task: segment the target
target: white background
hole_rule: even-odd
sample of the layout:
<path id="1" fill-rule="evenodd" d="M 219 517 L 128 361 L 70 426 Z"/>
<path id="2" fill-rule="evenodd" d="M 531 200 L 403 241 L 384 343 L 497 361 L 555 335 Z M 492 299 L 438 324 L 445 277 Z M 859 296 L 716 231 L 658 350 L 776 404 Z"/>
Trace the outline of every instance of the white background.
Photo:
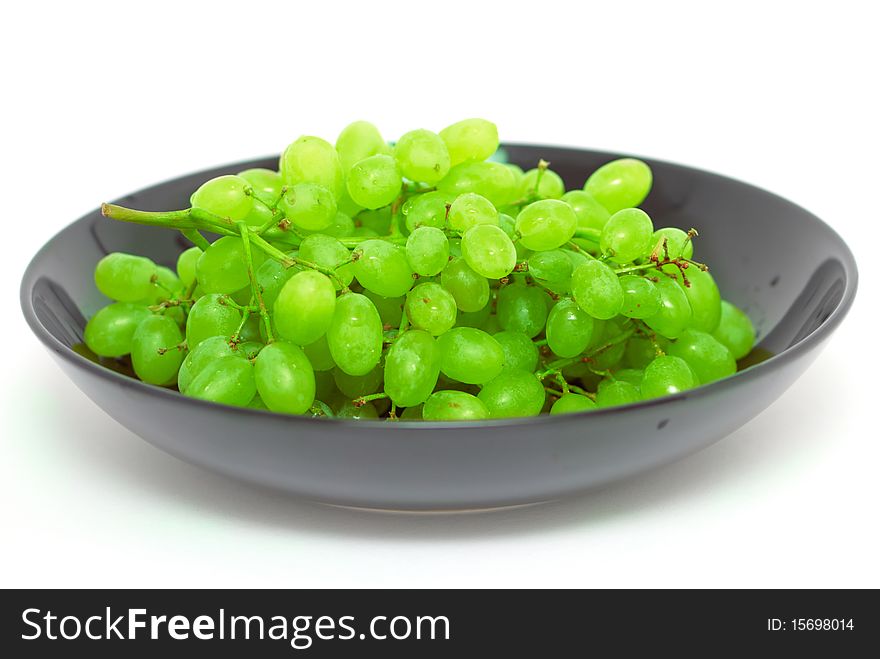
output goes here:
<path id="1" fill-rule="evenodd" d="M 849 586 L 880 586 L 878 567 L 877 296 L 878 267 L 878 41 L 869 2 L 803 3 L 640 3 L 398 3 L 15 3 L 4 9 L 0 54 L 3 70 L 2 136 L 3 338 L 0 449 L 0 586 Z M 854 248 L 861 270 L 861 291 L 852 312 L 814 366 L 774 405 L 735 434 L 687 460 L 593 494 L 540 507 L 468 516 L 401 516 L 332 509 L 246 486 L 189 466 L 149 446 L 102 413 L 65 378 L 22 321 L 17 302 L 20 277 L 29 258 L 53 233 L 103 201 L 189 171 L 278 151 L 303 132 L 333 138 L 351 120 L 366 117 L 392 138 L 413 127 L 439 128 L 465 116 L 484 116 L 498 123 L 503 139 L 605 148 L 675 160 L 747 180 L 794 200 L 827 220 Z"/>

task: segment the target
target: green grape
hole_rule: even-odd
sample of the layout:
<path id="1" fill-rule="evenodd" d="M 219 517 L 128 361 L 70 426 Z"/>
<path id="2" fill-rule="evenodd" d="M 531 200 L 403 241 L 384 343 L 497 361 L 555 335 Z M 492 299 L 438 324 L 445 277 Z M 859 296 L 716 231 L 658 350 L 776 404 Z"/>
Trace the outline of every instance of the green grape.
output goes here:
<path id="1" fill-rule="evenodd" d="M 362 293 L 372 301 L 378 312 L 383 325 L 389 328 L 395 327 L 399 327 L 402 319 L 403 308 L 406 300 L 405 296 L 387 298 L 367 290 Z"/>
<path id="2" fill-rule="evenodd" d="M 478 328 L 491 335 L 495 335 L 503 330 L 499 322 L 496 314 L 491 313 L 486 319 Z"/>
<path id="3" fill-rule="evenodd" d="M 665 258 L 665 254 L 663 250 L 662 243 L 663 239 L 666 239 L 666 249 L 670 258 L 683 258 L 688 259 L 692 258 L 694 250 L 693 241 L 689 239 L 688 234 L 680 229 L 672 227 L 657 229 L 653 234 L 652 243 L 652 248 L 659 244 L 658 257 Z"/>
<path id="4" fill-rule="evenodd" d="M 231 294 L 249 285 L 248 268 L 242 239 L 236 236 L 226 236 L 217 240 L 206 250 L 202 253 L 197 262 L 196 269 L 197 277 L 200 286 L 205 293 L 222 293 Z M 260 266 L 264 257 L 252 252 L 252 256 L 256 256 Z"/>
<path id="5" fill-rule="evenodd" d="M 260 340 L 246 341 L 236 345 L 235 350 L 250 359 L 254 359 L 265 346 L 261 338 Z M 262 327 L 261 319 L 257 316 L 253 316 L 259 329 Z"/>
<path id="6" fill-rule="evenodd" d="M 152 303 L 157 303 L 170 298 L 180 296 L 184 293 L 184 286 L 175 271 L 163 266 L 158 266 L 156 278 L 151 287 L 152 294 L 146 298 Z"/>
<path id="7" fill-rule="evenodd" d="M 177 346 L 183 342 L 183 336 L 177 323 L 169 317 L 158 315 L 151 315 L 141 321 L 133 333 L 131 344 L 131 356 L 133 369 L 139 378 L 145 382 L 157 385 L 167 385 L 176 381 L 177 373 L 186 353 Z"/>
<path id="8" fill-rule="evenodd" d="M 256 388 L 253 365 L 248 360 L 233 356 L 224 356 L 215 359 L 206 364 L 192 380 L 186 390 L 185 395 L 189 397 L 212 402 L 242 407 L 248 406 L 254 398 L 256 393 Z"/>
<path id="9" fill-rule="evenodd" d="M 406 247 L 406 256 L 409 264 L 413 271 L 422 276 L 433 276 L 439 274 L 447 264 L 449 260 L 449 241 L 443 231 L 437 228 L 429 226 L 421 226 L 412 231 L 407 240 Z"/>
<path id="10" fill-rule="evenodd" d="M 178 389 L 185 394 L 195 377 L 199 375 L 203 369 L 216 360 L 226 356 L 247 359 L 247 351 L 241 346 L 235 346 L 231 345 L 228 337 L 220 336 L 214 336 L 204 340 L 194 349 L 187 353 L 179 369 L 177 376 Z"/>
<path id="11" fill-rule="evenodd" d="M 336 274 L 346 286 L 350 284 L 354 276 L 352 264 L 341 265 L 350 259 L 351 255 L 348 249 L 334 237 L 322 234 L 313 234 L 305 238 L 300 247 L 298 256 L 305 261 L 327 268 L 334 268 Z M 340 290 L 340 285 L 334 281 L 335 290 Z"/>
<path id="12" fill-rule="evenodd" d="M 321 401 L 328 402 L 335 397 L 340 396 L 334 380 L 332 371 L 315 371 L 316 393 L 316 399 Z"/>
<path id="13" fill-rule="evenodd" d="M 297 227 L 311 231 L 321 231 L 332 224 L 337 214 L 337 204 L 333 193 L 327 188 L 317 184 L 305 182 L 290 186 L 279 202 L 279 208 L 290 221 Z"/>
<path id="14" fill-rule="evenodd" d="M 398 416 L 401 421 L 422 421 L 424 420 L 422 416 L 423 405 L 419 405 L 407 408 L 400 414 Z"/>
<path id="15" fill-rule="evenodd" d="M 643 379 L 644 369 L 622 368 L 615 371 L 613 376 L 615 381 L 616 380 L 627 382 L 638 387 Z"/>
<path id="16" fill-rule="evenodd" d="M 379 416 L 375 406 L 370 401 L 361 406 L 356 406 L 351 400 L 343 400 L 335 410 L 335 417 L 340 419 L 363 420 L 378 420 Z"/>
<path id="17" fill-rule="evenodd" d="M 441 371 L 436 388 L 436 390 L 450 390 L 461 391 L 475 395 L 479 393 L 480 388 L 478 385 L 463 383 L 448 377 Z"/>
<path id="18" fill-rule="evenodd" d="M 626 346 L 625 341 L 622 340 L 611 343 L 611 339 L 617 339 L 620 334 L 619 327 L 613 325 L 613 335 L 609 336 L 607 346 L 592 356 L 590 364 L 595 370 L 610 370 L 617 369 L 620 365 L 624 357 Z"/>
<path id="19" fill-rule="evenodd" d="M 241 315 L 238 310 L 226 303 L 226 296 L 214 294 L 207 294 L 202 297 L 193 305 L 187 318 L 186 333 L 186 339 L 189 350 L 193 350 L 205 339 L 215 336 L 231 337 L 238 327 L 241 321 Z"/>
<path id="20" fill-rule="evenodd" d="M 244 220 L 250 213 L 254 204 L 251 186 L 247 180 L 235 175 L 224 175 L 212 179 L 202 184 L 190 197 L 190 202 L 192 207 L 235 222 Z"/>
<path id="21" fill-rule="evenodd" d="M 660 295 L 661 303 L 660 310 L 655 314 L 644 319 L 645 323 L 661 336 L 672 339 L 678 336 L 690 325 L 692 318 L 692 313 L 690 304 L 683 288 L 675 280 L 661 275 L 655 286 Z"/>
<path id="22" fill-rule="evenodd" d="M 474 225 L 464 233 L 461 243 L 462 255 L 464 259 L 473 270 L 486 278 L 499 279 L 511 273 L 516 265 L 516 248 L 505 232 L 498 226 L 487 224 Z"/>
<path id="23" fill-rule="evenodd" d="M 336 291 L 332 281 L 325 275 L 313 270 L 305 270 L 296 274 L 286 282 L 276 298 L 273 308 L 275 328 L 280 336 L 299 346 L 310 344 L 316 341 L 327 332 L 333 318 L 336 305 Z"/>
<path id="24" fill-rule="evenodd" d="M 409 179 L 415 181 L 433 184 L 442 179 L 448 172 L 450 168 L 450 156 L 446 144 L 440 136 L 428 130 L 420 129 L 411 131 L 403 135 L 395 145 L 394 154 L 403 175 Z"/>
<path id="25" fill-rule="evenodd" d="M 512 170 L 506 165 L 494 162 L 470 161 L 455 165 L 444 178 L 436 184 L 438 189 L 456 196 L 467 193 L 476 193 L 486 198 L 496 206 L 502 206 L 516 201 L 519 196 L 518 178 Z"/>
<path id="26" fill-rule="evenodd" d="M 411 330 L 405 332 L 394 341 L 386 356 L 384 371 L 384 389 L 395 405 L 402 407 L 411 407 L 425 402 L 431 394 L 436 384 L 440 371 L 440 351 L 434 339 L 426 332 L 418 330 Z"/>
<path id="27" fill-rule="evenodd" d="M 578 304 L 582 309 L 595 318 L 602 319 L 610 319 L 617 315 L 623 307 L 624 295 L 618 276 L 610 267 L 597 260 L 590 260 L 576 268 L 572 274 L 571 283 L 572 292 Z"/>
<path id="28" fill-rule="evenodd" d="M 436 283 L 429 282 L 417 285 L 407 294 L 405 308 L 407 317 L 415 328 L 424 330 L 433 336 L 437 336 L 451 329 L 455 324 L 457 312 L 455 300 L 452 294 L 440 285 Z"/>
<path id="29" fill-rule="evenodd" d="M 592 410 L 597 408 L 597 404 L 589 398 L 580 394 L 566 393 L 554 402 L 550 410 L 550 415 L 573 413 L 584 411 Z"/>
<path id="30" fill-rule="evenodd" d="M 455 195 L 438 190 L 412 196 L 401 206 L 401 212 L 405 218 L 405 226 L 410 233 L 420 227 L 431 227 L 442 229 L 446 224 L 447 205 L 451 205 L 455 199 Z"/>
<path id="31" fill-rule="evenodd" d="M 567 249 L 563 249 L 562 251 L 570 261 L 572 265 L 572 272 L 581 265 L 593 259 L 591 257 L 581 252 Z"/>
<path id="32" fill-rule="evenodd" d="M 188 288 L 195 282 L 197 263 L 202 253 L 202 249 L 195 246 L 186 250 L 179 255 L 176 265 L 176 271 L 179 278 L 183 285 Z"/>
<path id="33" fill-rule="evenodd" d="M 283 182 L 280 174 L 276 171 L 264 168 L 252 168 L 238 173 L 237 176 L 245 180 L 251 187 L 256 198 L 263 202 L 263 204 L 254 204 L 255 207 L 264 205 L 273 206 L 278 200 L 282 192 Z"/>
<path id="34" fill-rule="evenodd" d="M 630 158 L 625 158 L 609 162 L 597 169 L 587 180 L 584 186 L 584 190 L 589 193 L 611 213 L 624 209 L 638 206 L 647 196 L 651 189 L 652 183 L 652 174 L 649 166 L 642 161 Z"/>
<path id="35" fill-rule="evenodd" d="M 663 267 L 664 271 L 674 276 L 687 297 L 692 313 L 690 324 L 691 328 L 711 333 L 717 328 L 721 315 L 721 300 L 718 288 L 711 274 L 696 267 L 690 267 L 686 269 L 687 284 L 685 284 L 684 278 L 680 269 L 672 264 Z"/>
<path id="36" fill-rule="evenodd" d="M 595 199 L 592 195 L 585 191 L 581 190 L 572 190 L 562 195 L 561 199 L 570 205 L 574 211 L 577 218 L 577 225 L 579 229 L 592 229 L 601 231 L 611 215 L 606 208 Z"/>
<path id="37" fill-rule="evenodd" d="M 269 226 L 270 229 L 281 219 L 280 215 L 276 220 L 273 210 L 263 203 L 255 201 L 249 214 L 244 220 L 245 224 L 252 227 L 258 227 Z"/>
<path id="38" fill-rule="evenodd" d="M 353 201 L 348 193 L 346 186 L 343 186 L 343 191 L 337 202 L 337 207 L 339 212 L 351 218 L 356 217 L 364 208 Z M 339 237 L 343 237 L 349 234 L 333 234 Z"/>
<path id="39" fill-rule="evenodd" d="M 560 199 L 565 192 L 565 185 L 561 177 L 555 172 L 549 169 L 545 169 L 541 175 L 541 169 L 535 168 L 525 172 L 520 182 L 519 195 L 526 198 L 549 199 Z"/>
<path id="40" fill-rule="evenodd" d="M 474 118 L 460 121 L 441 130 L 439 134 L 447 146 L 452 166 L 468 160 L 484 160 L 493 154 L 498 149 L 499 141 L 497 127 L 492 123 L 484 119 Z"/>
<path id="41" fill-rule="evenodd" d="M 650 339 L 634 336 L 627 341 L 624 357 L 624 363 L 629 367 L 633 369 L 642 369 L 656 357 L 658 353 L 654 345 Z M 657 337 L 659 340 L 663 337 Z"/>
<path id="42" fill-rule="evenodd" d="M 377 209 L 392 203 L 398 196 L 402 188 L 402 182 L 401 173 L 394 158 L 388 155 L 379 154 L 364 159 L 358 162 L 349 170 L 347 182 L 347 190 L 353 201 L 366 209 Z"/>
<path id="43" fill-rule="evenodd" d="M 521 332 L 531 338 L 537 336 L 543 329 L 547 320 L 548 308 L 546 301 L 547 296 L 540 288 L 516 283 L 499 288 L 497 303 L 497 315 L 500 326 L 505 330 Z"/>
<path id="44" fill-rule="evenodd" d="M 344 172 L 348 172 L 356 163 L 366 158 L 379 154 L 391 155 L 392 150 L 383 138 L 377 127 L 368 121 L 355 121 L 344 128 L 339 135 L 336 142 L 336 149 Z"/>
<path id="45" fill-rule="evenodd" d="M 713 334 L 716 339 L 728 348 L 735 359 L 741 359 L 750 353 L 755 344 L 756 334 L 755 329 L 750 319 L 744 312 L 728 301 L 721 300 L 721 313 L 719 323 Z"/>
<path id="46" fill-rule="evenodd" d="M 648 399 L 671 395 L 693 388 L 699 384 L 693 372 L 687 363 L 681 358 L 669 355 L 656 357 L 645 369 L 640 389 L 642 397 Z"/>
<path id="47" fill-rule="evenodd" d="M 371 229 L 379 235 L 388 235 L 391 229 L 392 219 L 391 206 L 387 206 L 377 209 L 369 210 L 364 210 L 357 215 L 357 225 Z"/>
<path id="48" fill-rule="evenodd" d="M 465 193 L 458 196 L 451 204 L 448 214 L 448 224 L 450 228 L 460 232 L 465 232 L 472 227 L 481 224 L 498 225 L 499 215 L 494 205 L 487 198 L 475 193 Z"/>
<path id="49" fill-rule="evenodd" d="M 547 199 L 531 203 L 520 211 L 516 219 L 516 229 L 521 235 L 521 242 L 526 248 L 537 251 L 544 251 L 557 248 L 569 241 L 572 237 L 577 227 L 577 218 L 571 207 L 563 201 L 552 199 Z"/>
<path id="50" fill-rule="evenodd" d="M 303 346 L 303 350 L 311 363 L 314 371 L 329 371 L 336 366 L 331 355 L 325 334 L 316 341 L 310 344 Z"/>
<path id="51" fill-rule="evenodd" d="M 499 220 L 498 225 L 505 233 L 512 240 L 516 238 L 515 218 L 505 213 L 499 213 Z"/>
<path id="52" fill-rule="evenodd" d="M 545 402 L 545 392 L 542 384 L 533 373 L 523 370 L 505 369 L 501 374 L 486 384 L 479 393 L 478 397 L 488 408 L 491 418 L 520 417 L 537 416 L 541 411 Z"/>
<path id="53" fill-rule="evenodd" d="M 623 291 L 623 305 L 620 312 L 625 317 L 643 319 L 654 315 L 660 310 L 661 302 L 660 294 L 653 282 L 645 278 L 633 275 L 625 275 L 619 278 L 619 283 Z"/>
<path id="54" fill-rule="evenodd" d="M 250 409 L 264 410 L 268 411 L 268 408 L 262 400 L 260 396 L 257 394 L 244 406 Z"/>
<path id="55" fill-rule="evenodd" d="M 482 325 L 486 322 L 492 310 L 492 303 L 487 303 L 483 308 L 473 312 L 458 312 L 455 326 L 460 327 L 472 327 L 482 329 Z"/>
<path id="56" fill-rule="evenodd" d="M 354 252 L 358 259 L 353 264 L 354 273 L 359 283 L 365 288 L 381 296 L 394 298 L 404 295 L 413 285 L 413 273 L 408 262 L 405 250 L 387 241 L 379 239 L 363 241 Z"/>
<path id="57" fill-rule="evenodd" d="M 607 222 L 602 230 L 600 238 L 600 249 L 616 263 L 627 263 L 647 255 L 653 247 L 652 241 L 654 232 L 653 224 L 650 217 L 643 210 L 636 208 L 627 208 L 614 213 Z"/>
<path id="58" fill-rule="evenodd" d="M 184 291 L 184 287 L 176 272 L 164 266 L 157 266 L 157 273 L 151 285 L 151 293 L 142 300 L 142 303 L 150 304 L 156 304 L 174 297 L 179 297 L 183 295 Z M 178 311 L 178 309 L 166 310 L 166 314 L 170 311 Z"/>
<path id="59" fill-rule="evenodd" d="M 303 414 L 311 407 L 315 397 L 315 381 L 313 369 L 306 355 L 298 346 L 282 341 L 277 341 L 266 346 L 259 354 L 254 363 L 254 377 L 258 393 L 265 404 L 271 411 L 292 414 Z"/>
<path id="60" fill-rule="evenodd" d="M 437 340 L 440 356 L 440 370 L 448 377 L 466 384 L 480 384 L 493 379 L 501 372 L 504 364 L 504 352 L 501 346 L 492 336 L 478 329 L 466 327 L 454 328 L 439 336 Z"/>
<path id="61" fill-rule="evenodd" d="M 337 238 L 342 238 L 351 236 L 355 228 L 355 223 L 351 216 L 338 211 L 331 225 L 320 232 Z"/>
<path id="62" fill-rule="evenodd" d="M 492 335 L 501 346 L 504 354 L 504 368 L 534 372 L 537 367 L 539 356 L 538 349 L 532 340 L 524 333 L 504 330 Z"/>
<path id="63" fill-rule="evenodd" d="M 603 380 L 599 385 L 597 390 L 596 403 L 598 407 L 602 408 L 630 404 L 641 400 L 641 395 L 639 387 L 641 382 L 641 377 L 638 385 L 624 380 Z"/>
<path id="64" fill-rule="evenodd" d="M 575 357 L 583 352 L 590 343 L 594 327 L 594 320 L 589 314 L 581 309 L 575 301 L 568 298 L 561 298 L 554 306 L 550 312 L 546 323 L 547 344 L 554 353 L 560 357 L 565 358 Z"/>
<path id="65" fill-rule="evenodd" d="M 376 366 L 366 373 L 361 375 L 351 375 L 346 373 L 339 368 L 335 368 L 332 373 L 334 382 L 339 391 L 348 399 L 355 399 L 360 397 L 378 392 L 382 387 L 383 381 L 383 368 L 381 364 Z"/>
<path id="66" fill-rule="evenodd" d="M 103 257 L 96 266 L 94 276 L 95 283 L 99 291 L 109 298 L 122 302 L 137 302 L 149 296 L 152 292 L 153 279 L 158 277 L 158 268 L 149 258 L 117 252 L 113 252 Z"/>
<path id="67" fill-rule="evenodd" d="M 460 259 L 462 258 L 461 249 L 460 242 L 461 244 L 461 239 L 458 237 L 451 237 L 449 241 L 450 256 Z"/>
<path id="68" fill-rule="evenodd" d="M 296 265 L 286 268 L 279 262 L 272 259 L 267 259 L 257 269 L 255 275 L 258 287 L 260 288 L 264 304 L 271 309 L 279 293 L 288 280 L 295 274 L 303 270 L 302 266 Z"/>
<path id="69" fill-rule="evenodd" d="M 364 375 L 374 368 L 380 361 L 384 336 L 382 323 L 377 310 L 368 297 L 355 293 L 348 293 L 337 299 L 336 310 L 327 333 L 327 339 L 331 354 L 339 369 L 350 375 Z"/>
<path id="70" fill-rule="evenodd" d="M 421 418 L 426 421 L 463 421 L 487 419 L 490 415 L 488 408 L 479 398 L 468 393 L 454 390 L 440 390 L 430 395 L 421 410 Z"/>
<path id="71" fill-rule="evenodd" d="M 516 252 L 516 257 L 517 261 L 521 261 L 526 260 L 532 252 L 520 243 L 515 224 L 515 219 L 511 216 L 505 213 L 499 213 L 499 226 L 511 240 L 514 244 Z"/>
<path id="72" fill-rule="evenodd" d="M 84 341 L 87 347 L 96 354 L 103 357 L 120 357 L 131 352 L 133 335 L 139 323 L 152 315 L 149 309 L 145 306 L 132 303 L 117 302 L 100 309 L 87 323 L 84 330 Z"/>
<path id="73" fill-rule="evenodd" d="M 534 277 L 545 282 L 557 283 L 565 286 L 569 284 L 573 270 L 573 262 L 563 250 L 556 249 L 547 251 L 536 252 L 528 258 L 528 271 Z"/>
<path id="74" fill-rule="evenodd" d="M 698 330 L 690 329 L 682 333 L 668 348 L 667 354 L 679 357 L 686 361 L 702 384 L 706 384 L 734 374 L 736 370 L 736 362 L 729 349 L 709 334 Z"/>
<path id="75" fill-rule="evenodd" d="M 335 199 L 339 199 L 344 189 L 344 173 L 336 149 L 323 139 L 311 136 L 302 136 L 286 148 L 280 158 L 279 171 L 285 185 L 291 187 L 301 183 L 312 183 L 329 190 Z"/>
<path id="76" fill-rule="evenodd" d="M 513 163 L 504 163 L 504 165 L 513 175 L 516 182 L 516 189 L 520 189 L 520 184 L 524 175 L 523 169 L 519 166 Z"/>

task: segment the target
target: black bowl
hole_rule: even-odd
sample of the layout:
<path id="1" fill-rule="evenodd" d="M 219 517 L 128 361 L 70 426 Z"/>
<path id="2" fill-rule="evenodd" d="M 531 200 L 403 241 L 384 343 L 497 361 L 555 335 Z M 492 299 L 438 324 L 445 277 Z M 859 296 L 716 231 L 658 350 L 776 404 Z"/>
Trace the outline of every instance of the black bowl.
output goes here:
<path id="1" fill-rule="evenodd" d="M 50 240 L 31 261 L 21 285 L 21 303 L 28 323 L 76 385 L 120 423 L 158 447 L 185 460 L 231 476 L 325 502 L 389 509 L 472 509 L 542 501 L 605 484 L 672 461 L 719 440 L 765 409 L 807 368 L 850 307 L 856 291 L 857 269 L 852 253 L 835 232 L 809 212 L 773 194 L 729 178 L 665 162 L 649 161 L 655 175 L 655 187 L 644 206 L 658 225 L 699 229 L 698 258 L 708 262 L 724 296 L 747 310 L 759 331 L 760 354 L 773 356 L 726 379 L 673 397 L 581 414 L 467 423 L 363 422 L 306 418 L 216 405 L 186 398 L 173 391 L 148 385 L 88 360 L 74 349 L 82 340 L 85 319 L 107 302 L 93 285 L 93 268 L 102 255 L 112 251 L 134 252 L 171 266 L 187 243 L 174 232 L 105 220 L 97 210 L 76 221 Z M 208 178 L 252 167 L 275 167 L 275 158 L 235 164 L 182 177 L 127 196 L 117 203 L 151 211 L 186 207 L 190 192 Z M 588 173 L 618 154 L 540 146 L 508 145 L 510 161 L 530 168 L 543 156 L 565 180 L 568 187 L 580 187 Z"/>

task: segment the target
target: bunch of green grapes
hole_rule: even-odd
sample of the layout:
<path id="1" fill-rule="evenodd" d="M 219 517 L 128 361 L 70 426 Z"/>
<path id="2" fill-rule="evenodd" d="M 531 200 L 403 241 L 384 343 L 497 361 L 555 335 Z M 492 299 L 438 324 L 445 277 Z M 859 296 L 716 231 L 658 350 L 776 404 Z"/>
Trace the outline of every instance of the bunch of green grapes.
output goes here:
<path id="1" fill-rule="evenodd" d="M 729 376 L 753 347 L 756 333 L 746 313 L 722 298 L 708 267 L 693 260 L 695 231 L 657 226 L 640 206 L 653 187 L 648 164 L 629 157 L 608 162 L 590 174 L 582 188 L 567 191 L 563 179 L 543 160 L 527 171 L 505 161 L 494 123 L 468 118 L 438 132 L 416 129 L 389 144 L 373 124 L 360 120 L 343 129 L 334 145 L 316 136 L 302 136 L 283 150 L 278 170 L 252 169 L 209 180 L 192 193 L 189 209 L 155 213 L 104 205 L 107 217 L 179 230 L 195 245 L 179 255 L 174 271 L 136 254 L 111 253 L 96 264 L 95 285 L 113 302 L 93 315 L 85 328 L 85 345 L 100 358 L 127 360 L 140 380 L 207 401 L 286 413 L 351 418 L 456 421 L 578 412 L 670 395 Z"/>

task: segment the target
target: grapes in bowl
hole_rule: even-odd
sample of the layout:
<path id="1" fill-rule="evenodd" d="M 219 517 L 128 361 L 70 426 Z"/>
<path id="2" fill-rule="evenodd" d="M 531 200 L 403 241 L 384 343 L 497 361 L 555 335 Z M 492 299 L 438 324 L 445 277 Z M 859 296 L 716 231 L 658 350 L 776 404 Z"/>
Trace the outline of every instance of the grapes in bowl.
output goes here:
<path id="1" fill-rule="evenodd" d="M 855 293 L 856 269 L 850 251 L 832 230 L 801 208 L 757 188 L 699 170 L 600 152 L 508 144 L 499 148 L 494 124 L 468 119 L 437 133 L 416 129 L 389 146 L 372 125 L 359 121 L 343 130 L 335 146 L 317 137 L 300 137 L 277 159 L 252 161 L 176 179 L 106 205 L 63 230 L 35 257 L 22 282 L 22 306 L 32 327 L 83 391 L 133 432 L 179 457 L 230 475 L 324 501 L 367 507 L 421 509 L 475 508 L 541 501 L 602 484 L 663 464 L 721 438 L 765 408 L 800 374 L 847 310 Z"/>

